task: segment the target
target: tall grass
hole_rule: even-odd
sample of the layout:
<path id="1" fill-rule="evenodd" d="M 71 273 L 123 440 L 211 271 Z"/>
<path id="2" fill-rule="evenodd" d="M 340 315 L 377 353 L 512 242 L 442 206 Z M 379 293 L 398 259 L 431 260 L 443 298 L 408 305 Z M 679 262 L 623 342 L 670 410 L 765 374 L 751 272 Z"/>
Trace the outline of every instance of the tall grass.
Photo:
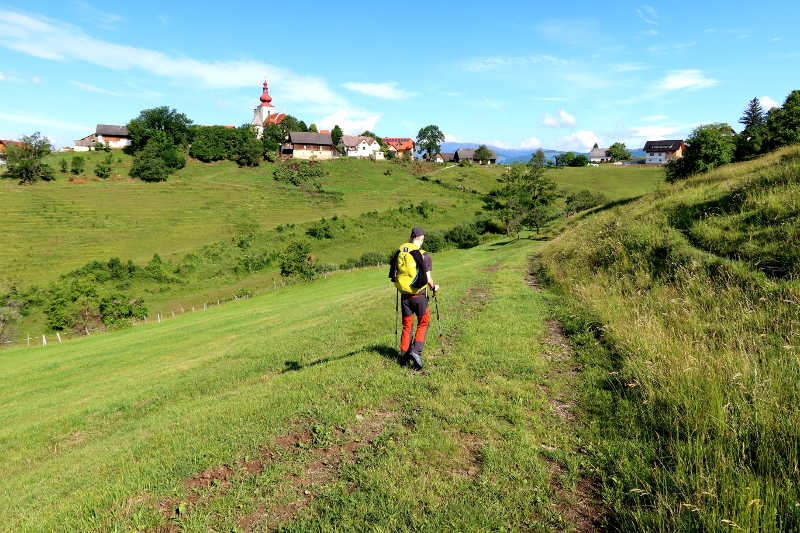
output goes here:
<path id="1" fill-rule="evenodd" d="M 752 162 L 729 166 L 690 180 L 623 207 L 587 218 L 546 248 L 540 264 L 549 278 L 574 304 L 561 313 L 578 346 L 579 358 L 587 365 L 585 404 L 594 415 L 593 435 L 600 443 L 596 457 L 604 468 L 603 497 L 612 509 L 608 526 L 623 530 L 689 531 L 735 529 L 782 531 L 800 530 L 800 487 L 797 482 L 800 451 L 800 288 L 797 265 L 800 176 L 800 149 L 794 146 Z"/>

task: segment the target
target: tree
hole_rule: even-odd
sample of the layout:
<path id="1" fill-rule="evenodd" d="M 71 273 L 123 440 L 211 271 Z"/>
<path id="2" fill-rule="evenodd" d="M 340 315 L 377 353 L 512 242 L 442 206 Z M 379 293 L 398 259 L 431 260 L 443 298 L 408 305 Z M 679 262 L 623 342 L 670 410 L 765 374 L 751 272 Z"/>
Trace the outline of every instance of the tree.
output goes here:
<path id="1" fill-rule="evenodd" d="M 131 151 L 135 153 L 144 148 L 156 132 L 163 132 L 170 143 L 175 146 L 184 147 L 190 142 L 190 127 L 193 123 L 187 116 L 166 106 L 142 110 L 138 117 L 128 123 L 128 131 L 131 141 Z"/>
<path id="2" fill-rule="evenodd" d="M 54 179 L 52 170 L 47 164 L 43 162 L 43 158 L 51 152 L 52 148 L 48 138 L 42 136 L 38 131 L 29 136 L 22 136 L 20 143 L 10 143 L 6 146 L 4 157 L 6 164 L 6 171 L 2 176 L 19 180 L 19 184 L 30 184 L 40 180 L 49 181 Z"/>
<path id="3" fill-rule="evenodd" d="M 484 197 L 484 208 L 494 212 L 499 217 L 505 228 L 507 235 L 518 234 L 521 227 L 536 227 L 538 231 L 557 196 L 556 184 L 545 175 L 546 171 L 544 167 L 529 163 L 513 165 L 508 173 L 498 180 L 502 184 L 499 188 L 493 190 Z"/>
<path id="4" fill-rule="evenodd" d="M 766 148 L 770 150 L 791 144 L 800 143 L 800 90 L 795 90 L 788 95 L 783 105 L 779 108 L 773 109 L 768 112 L 766 122 Z"/>
<path id="5" fill-rule="evenodd" d="M 317 125 L 312 123 L 308 128 L 308 131 L 311 132 L 318 133 L 319 131 L 317 127 Z"/>
<path id="6" fill-rule="evenodd" d="M 166 140 L 163 136 L 155 136 L 149 140 L 146 146 L 135 155 L 130 174 L 131 176 L 149 182 L 165 181 L 171 170 L 167 163 L 163 157 L 162 149 Z"/>
<path id="7" fill-rule="evenodd" d="M 575 158 L 575 154 L 572 152 L 568 152 L 560 154 L 555 156 L 555 162 L 556 166 L 571 166 L 572 162 Z"/>
<path id="8" fill-rule="evenodd" d="M 303 132 L 307 132 L 309 131 L 308 127 L 305 123 L 304 121 L 300 120 L 297 124 L 298 128 L 299 129 L 295 131 Z"/>
<path id="9" fill-rule="evenodd" d="M 222 126 L 197 127 L 193 134 L 193 140 L 189 151 L 189 155 L 203 162 L 211 162 L 231 158 L 232 153 L 235 143 L 236 131 L 230 128 L 226 128 Z"/>
<path id="10" fill-rule="evenodd" d="M 102 159 L 96 166 L 94 170 L 95 175 L 99 178 L 104 179 L 111 177 L 113 158 L 113 154 L 110 153 Z"/>
<path id="11" fill-rule="evenodd" d="M 255 127 L 249 124 L 245 124 L 235 130 L 235 143 L 232 151 L 231 158 L 241 166 L 255 167 L 259 165 L 264 155 L 264 147 L 262 141 L 257 138 Z"/>
<path id="12" fill-rule="evenodd" d="M 758 98 L 753 98 L 748 104 L 742 116 L 738 121 L 745 126 L 745 129 L 755 128 L 764 124 L 766 118 L 762 107 Z"/>
<path id="13" fill-rule="evenodd" d="M 445 136 L 438 126 L 434 125 L 429 125 L 420 129 L 416 138 L 416 144 L 418 149 L 426 153 L 429 161 L 433 155 L 441 152 L 441 145 L 445 140 Z"/>
<path id="14" fill-rule="evenodd" d="M 735 148 L 735 132 L 727 123 L 715 123 L 701 126 L 694 130 L 686 142 L 687 147 L 683 158 L 670 160 L 666 167 L 666 179 L 670 182 L 685 178 L 693 174 L 702 173 L 732 161 Z"/>
<path id="15" fill-rule="evenodd" d="M 335 125 L 332 130 L 331 133 L 332 141 L 334 146 L 338 145 L 343 135 L 343 132 L 339 125 Z"/>
<path id="16" fill-rule="evenodd" d="M 60 170 L 63 174 L 67 174 L 69 170 L 69 166 L 67 160 L 64 158 L 60 160 Z"/>
<path id="17" fill-rule="evenodd" d="M 74 155 L 71 160 L 71 173 L 75 175 L 79 175 L 83 173 L 85 166 L 85 161 L 84 157 L 78 155 Z"/>
<path id="18" fill-rule="evenodd" d="M 486 145 L 480 145 L 478 149 L 474 153 L 473 158 L 478 161 L 482 163 L 482 164 L 488 162 L 492 158 L 493 154 Z"/>
<path id="19" fill-rule="evenodd" d="M 583 167 L 588 165 L 589 161 L 588 157 L 583 154 L 577 154 L 569 161 L 569 166 L 574 167 Z"/>
<path id="20" fill-rule="evenodd" d="M 625 161 L 631 159 L 631 152 L 627 150 L 625 144 L 620 142 L 616 142 L 609 147 L 608 151 L 608 155 L 612 161 Z"/>
<path id="21" fill-rule="evenodd" d="M 283 277 L 297 277 L 306 281 L 314 279 L 319 273 L 318 267 L 311 256 L 311 249 L 309 243 L 302 241 L 292 241 L 281 253 L 279 257 L 279 262 L 280 272 Z"/>
<path id="22" fill-rule="evenodd" d="M 546 159 L 545 153 L 541 148 L 533 154 L 530 163 L 539 166 L 544 166 Z"/>

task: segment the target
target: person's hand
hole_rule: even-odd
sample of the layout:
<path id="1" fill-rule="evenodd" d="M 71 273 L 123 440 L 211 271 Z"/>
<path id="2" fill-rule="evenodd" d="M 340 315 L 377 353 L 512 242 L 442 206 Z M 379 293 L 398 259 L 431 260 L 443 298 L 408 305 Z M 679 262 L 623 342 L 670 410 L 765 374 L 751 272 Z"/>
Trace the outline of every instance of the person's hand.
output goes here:
<path id="1" fill-rule="evenodd" d="M 439 291 L 440 286 L 436 284 L 435 284 L 431 287 L 434 293 L 435 293 Z"/>

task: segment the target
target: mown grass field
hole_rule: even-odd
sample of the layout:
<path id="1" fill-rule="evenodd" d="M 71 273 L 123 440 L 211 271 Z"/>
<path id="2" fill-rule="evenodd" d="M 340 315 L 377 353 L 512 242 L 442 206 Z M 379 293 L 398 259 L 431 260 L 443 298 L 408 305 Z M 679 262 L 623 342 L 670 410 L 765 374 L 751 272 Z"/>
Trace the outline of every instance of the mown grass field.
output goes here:
<path id="1" fill-rule="evenodd" d="M 231 236 L 238 225 L 255 223 L 266 231 L 280 224 L 305 222 L 336 214 L 354 216 L 371 211 L 393 208 L 401 204 L 426 199 L 433 203 L 452 203 L 454 192 L 433 184 L 421 183 L 401 165 L 345 159 L 324 164 L 329 173 L 324 182 L 324 189 L 334 195 L 307 193 L 280 184 L 272 178 L 273 165 L 268 163 L 252 169 L 237 167 L 232 161 L 207 164 L 191 161 L 164 183 L 146 183 L 126 177 L 132 158 L 115 150 L 114 176 L 106 182 L 93 176 L 94 165 L 106 154 L 99 152 L 83 153 L 88 159 L 86 174 L 70 182 L 67 176 L 58 172 L 56 182 L 22 186 L 11 180 L 0 179 L 0 270 L 3 278 L 17 279 L 24 284 L 41 283 L 93 260 L 106 259 L 115 256 L 140 262 L 158 253 L 164 256 L 189 252 L 199 247 Z M 71 159 L 72 154 L 53 154 L 48 162 L 57 170 L 61 158 Z"/>
<path id="2" fill-rule="evenodd" d="M 4 467 L 0 509 L 3 531 L 265 531 L 282 525 L 286 531 L 461 531 L 514 530 L 544 531 L 575 526 L 576 495 L 586 467 L 572 428 L 548 399 L 554 394 L 566 394 L 569 365 L 545 341 L 546 295 L 525 286 L 528 257 L 541 244 L 524 240 L 438 254 L 433 264 L 441 287 L 441 323 L 433 323 L 422 374 L 401 368 L 394 357 L 394 292 L 381 268 L 358 270 L 171 320 L 46 347 L 5 351 L 0 361 L 5 390 L 0 398 L 0 455 Z"/>
<path id="3" fill-rule="evenodd" d="M 597 464 L 603 474 L 602 497 L 609 505 L 608 526 L 620 531 L 800 531 L 800 487 L 797 482 L 800 457 L 800 287 L 798 264 L 800 235 L 800 147 L 789 147 L 751 162 L 729 165 L 670 187 L 632 203 L 585 218 L 543 250 L 541 268 L 564 297 L 560 314 L 578 349 L 578 359 L 584 368 L 584 406 L 594 415 L 590 440 L 595 441 Z"/>

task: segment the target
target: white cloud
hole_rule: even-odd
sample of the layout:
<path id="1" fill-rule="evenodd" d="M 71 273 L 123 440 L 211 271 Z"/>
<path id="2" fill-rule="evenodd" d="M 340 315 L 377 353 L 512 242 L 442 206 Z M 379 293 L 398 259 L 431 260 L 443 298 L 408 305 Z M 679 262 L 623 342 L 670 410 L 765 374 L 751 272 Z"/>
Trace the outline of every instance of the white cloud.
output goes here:
<path id="1" fill-rule="evenodd" d="M 117 70 L 141 70 L 186 84 L 196 84 L 210 88 L 229 88 L 252 87 L 266 77 L 272 82 L 281 101 L 307 102 L 332 106 L 345 105 L 344 99 L 332 91 L 325 80 L 316 77 L 300 75 L 286 69 L 256 61 L 243 60 L 233 61 L 203 61 L 184 56 L 170 55 L 159 51 L 111 43 L 90 37 L 79 28 L 6 10 L 0 10 L 0 45 L 35 57 L 57 61 L 77 60 Z"/>
<path id="2" fill-rule="evenodd" d="M 74 0 L 73 4 L 79 13 L 82 19 L 91 21 L 94 24 L 105 29 L 114 29 L 116 25 L 123 20 L 122 16 L 112 13 L 103 11 L 91 6 L 88 2 L 81 0 Z"/>
<path id="3" fill-rule="evenodd" d="M 542 148 L 542 142 L 539 138 L 535 137 L 531 137 L 520 142 L 519 148 L 523 149 L 537 149 Z"/>
<path id="4" fill-rule="evenodd" d="M 652 25 L 658 25 L 658 15 L 656 11 L 652 6 L 648 5 L 644 5 L 635 11 L 641 20 L 642 19 L 645 23 Z"/>
<path id="5" fill-rule="evenodd" d="M 319 129 L 331 129 L 338 124 L 345 134 L 359 134 L 366 130 L 374 131 L 378 122 L 383 115 L 348 109 L 341 109 L 324 117 L 317 122 Z"/>
<path id="6" fill-rule="evenodd" d="M 42 81 L 40 77 L 35 75 L 31 77 L 31 82 L 35 84 L 39 84 Z"/>
<path id="7" fill-rule="evenodd" d="M 68 122 L 53 120 L 34 115 L 25 115 L 5 113 L 0 113 L 0 119 L 22 124 L 29 129 L 32 127 L 47 127 L 58 128 L 63 130 L 83 132 L 87 134 L 94 130 L 94 126 L 91 126 Z"/>
<path id="8" fill-rule="evenodd" d="M 445 142 L 449 142 L 458 143 L 465 142 L 460 138 L 447 134 L 445 134 Z"/>
<path id="9" fill-rule="evenodd" d="M 371 96 L 384 99 L 395 100 L 408 98 L 416 95 L 418 93 L 398 89 L 396 82 L 373 83 L 361 82 L 348 82 L 341 85 L 352 91 Z"/>
<path id="10" fill-rule="evenodd" d="M 617 64 L 612 66 L 612 71 L 620 73 L 624 72 L 628 72 L 644 70 L 648 68 L 645 64 L 637 62 L 630 62 L 626 63 Z"/>
<path id="11" fill-rule="evenodd" d="M 562 65 L 570 62 L 550 55 L 538 54 L 539 55 L 519 56 L 493 56 L 469 60 L 463 63 L 464 70 L 471 72 L 479 72 L 499 69 L 504 67 L 543 64 Z"/>
<path id="12" fill-rule="evenodd" d="M 758 99 L 763 109 L 767 111 L 773 108 L 780 107 L 780 106 L 775 100 L 768 96 L 763 96 Z"/>
<path id="13" fill-rule="evenodd" d="M 705 76 L 702 71 L 693 69 L 672 71 L 656 84 L 656 89 L 660 91 L 690 90 L 694 90 L 712 87 L 718 84 L 718 80 Z"/>
<path id="14" fill-rule="evenodd" d="M 84 83 L 79 81 L 71 80 L 70 84 L 84 91 L 113 96 L 124 96 L 120 93 L 100 88 L 90 84 Z"/>
<path id="15" fill-rule="evenodd" d="M 560 150 L 571 151 L 588 151 L 596 143 L 600 144 L 600 139 L 594 132 L 587 130 L 581 130 L 570 135 L 560 138 L 556 143 L 556 148 Z"/>
<path id="16" fill-rule="evenodd" d="M 665 115 L 650 115 L 652 116 L 647 116 L 642 118 L 643 121 L 653 122 L 658 121 L 660 121 L 668 119 L 669 117 Z"/>
<path id="17" fill-rule="evenodd" d="M 543 125 L 550 127 L 556 127 L 573 126 L 577 123 L 575 117 L 563 109 L 560 109 L 556 117 L 547 113 L 544 116 Z"/>

